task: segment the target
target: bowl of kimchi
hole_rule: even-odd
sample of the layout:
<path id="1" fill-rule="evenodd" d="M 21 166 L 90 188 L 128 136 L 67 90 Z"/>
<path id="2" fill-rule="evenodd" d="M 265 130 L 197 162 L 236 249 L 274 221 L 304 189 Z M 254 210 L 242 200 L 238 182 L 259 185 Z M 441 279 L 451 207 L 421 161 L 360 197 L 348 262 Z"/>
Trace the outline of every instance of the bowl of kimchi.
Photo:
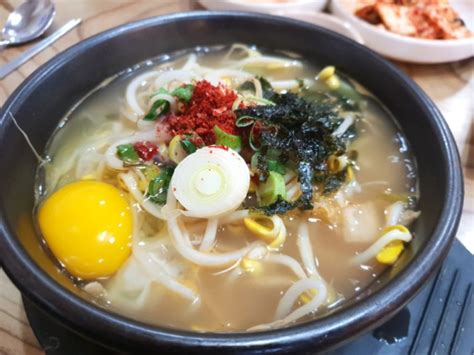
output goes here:
<path id="1" fill-rule="evenodd" d="M 391 0 L 331 0 L 331 12 L 338 17 L 350 23 L 363 37 L 366 45 L 381 54 L 392 59 L 408 62 L 429 64 L 449 62 L 470 58 L 474 55 L 474 15 L 471 2 L 456 0 L 447 1 L 443 0 Z"/>

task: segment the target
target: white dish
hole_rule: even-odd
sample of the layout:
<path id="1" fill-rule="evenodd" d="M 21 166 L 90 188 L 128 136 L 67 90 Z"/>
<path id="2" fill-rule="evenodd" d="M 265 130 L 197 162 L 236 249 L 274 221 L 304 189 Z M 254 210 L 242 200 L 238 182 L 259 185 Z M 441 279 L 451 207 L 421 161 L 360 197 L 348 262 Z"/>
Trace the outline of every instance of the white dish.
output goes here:
<path id="1" fill-rule="evenodd" d="M 364 45 L 364 41 L 362 37 L 354 27 L 349 23 L 338 18 L 334 16 L 323 13 L 317 12 L 311 12 L 299 10 L 287 10 L 285 11 L 281 11 L 273 12 L 274 15 L 292 18 L 314 24 L 328 29 L 343 35 L 354 40 Z"/>
<path id="2" fill-rule="evenodd" d="M 284 2 L 278 2 L 255 0 L 256 1 L 248 0 L 199 0 L 200 3 L 209 10 L 222 10 L 245 11 L 267 13 L 272 13 L 277 11 L 294 10 L 317 11 L 322 11 L 326 5 L 327 0 L 296 0 Z"/>
<path id="3" fill-rule="evenodd" d="M 383 55 L 396 60 L 418 63 L 441 63 L 455 61 L 469 58 L 474 56 L 474 38 L 459 39 L 453 40 L 434 40 L 420 39 L 398 35 L 365 22 L 354 15 L 354 9 L 356 2 L 352 0 L 332 0 L 330 7 L 333 14 L 342 19 L 349 22 L 362 36 L 367 46 Z M 459 12 L 469 28 L 472 30 L 473 18 L 474 14 L 471 1 L 454 1 L 453 7 Z"/>

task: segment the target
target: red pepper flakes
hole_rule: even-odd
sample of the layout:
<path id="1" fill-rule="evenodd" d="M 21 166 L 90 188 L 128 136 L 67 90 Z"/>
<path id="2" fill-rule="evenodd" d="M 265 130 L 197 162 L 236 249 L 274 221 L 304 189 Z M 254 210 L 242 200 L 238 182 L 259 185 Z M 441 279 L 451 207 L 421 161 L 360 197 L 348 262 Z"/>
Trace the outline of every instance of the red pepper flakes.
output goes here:
<path id="1" fill-rule="evenodd" d="M 239 134 L 235 125 L 235 115 L 232 110 L 232 106 L 237 98 L 237 94 L 231 89 L 221 84 L 217 86 L 212 85 L 207 81 L 203 80 L 195 83 L 192 96 L 189 103 L 182 106 L 181 111 L 176 114 L 166 117 L 172 136 L 195 133 L 203 140 L 206 145 L 214 144 L 216 139 L 213 129 L 216 125 L 224 131 L 230 134 Z"/>
<path id="2" fill-rule="evenodd" d="M 137 153 L 139 157 L 143 160 L 147 161 L 151 159 L 156 155 L 158 151 L 158 147 L 154 144 L 152 142 L 146 141 L 142 141 L 144 142 L 138 142 L 133 145 L 134 149 Z"/>

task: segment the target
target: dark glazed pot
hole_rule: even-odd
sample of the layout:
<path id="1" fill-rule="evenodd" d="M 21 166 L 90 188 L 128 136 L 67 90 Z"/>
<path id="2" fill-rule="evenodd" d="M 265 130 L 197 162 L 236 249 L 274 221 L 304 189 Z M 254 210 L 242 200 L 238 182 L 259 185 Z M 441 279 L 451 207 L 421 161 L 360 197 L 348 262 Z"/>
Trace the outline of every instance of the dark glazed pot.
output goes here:
<path id="1" fill-rule="evenodd" d="M 447 126 L 439 111 L 418 86 L 392 65 L 365 47 L 325 29 L 292 20 L 254 14 L 198 12 L 153 18 L 121 26 L 81 42 L 48 62 L 22 83 L 5 104 L 0 114 L 0 165 L 1 169 L 0 200 L 1 207 L 0 252 L 4 269 L 26 297 L 74 331 L 115 349 L 131 351 L 196 352 L 220 353 L 224 351 L 239 352 L 313 352 L 335 347 L 390 318 L 409 301 L 436 270 L 447 253 L 455 234 L 461 213 L 463 196 L 461 169 L 455 144 Z M 10 118 L 11 113 L 30 137 L 33 145 L 41 151 L 59 121 L 74 104 L 104 79 L 150 57 L 190 47 L 234 43 L 249 43 L 269 49 L 280 49 L 295 52 L 321 65 L 332 64 L 361 83 L 376 95 L 394 115 L 411 145 L 418 162 L 421 196 L 419 207 L 423 212 L 415 227 L 416 238 L 396 266 L 360 295 L 326 317 L 285 329 L 259 333 L 219 334 L 202 334 L 149 326 L 120 316 L 95 306 L 62 275 L 44 252 L 34 232 L 32 221 L 33 185 L 37 161 Z"/>

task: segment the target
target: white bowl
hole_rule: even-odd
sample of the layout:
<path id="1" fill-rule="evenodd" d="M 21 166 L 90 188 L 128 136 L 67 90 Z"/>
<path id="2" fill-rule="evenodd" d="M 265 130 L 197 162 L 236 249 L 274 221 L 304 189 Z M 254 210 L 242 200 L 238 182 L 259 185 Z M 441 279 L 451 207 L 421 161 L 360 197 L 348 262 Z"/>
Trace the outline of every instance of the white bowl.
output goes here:
<path id="1" fill-rule="evenodd" d="M 296 0 L 285 2 L 273 2 L 269 0 L 266 2 L 259 0 L 255 1 L 249 0 L 199 0 L 200 3 L 209 10 L 224 10 L 245 11 L 265 13 L 272 13 L 277 11 L 294 10 L 317 11 L 322 11 L 326 5 L 327 0 Z"/>
<path id="2" fill-rule="evenodd" d="M 311 23 L 328 29 L 343 35 L 354 40 L 364 45 L 364 41 L 362 37 L 354 27 L 349 23 L 338 18 L 334 16 L 323 13 L 317 12 L 311 12 L 299 10 L 289 10 L 272 12 L 272 14 L 279 16 L 287 17 Z"/>
<path id="3" fill-rule="evenodd" d="M 447 40 L 436 40 L 420 39 L 399 35 L 388 31 L 365 22 L 354 15 L 354 9 L 356 2 L 352 0 L 332 0 L 330 6 L 331 12 L 340 18 L 350 23 L 362 36 L 367 46 L 381 54 L 390 58 L 402 61 L 418 63 L 439 63 L 455 61 L 465 59 L 474 56 L 474 38 Z M 472 5 L 472 0 L 467 1 L 458 1 L 454 6 L 469 27 L 472 20 L 469 16 L 473 16 Z"/>

